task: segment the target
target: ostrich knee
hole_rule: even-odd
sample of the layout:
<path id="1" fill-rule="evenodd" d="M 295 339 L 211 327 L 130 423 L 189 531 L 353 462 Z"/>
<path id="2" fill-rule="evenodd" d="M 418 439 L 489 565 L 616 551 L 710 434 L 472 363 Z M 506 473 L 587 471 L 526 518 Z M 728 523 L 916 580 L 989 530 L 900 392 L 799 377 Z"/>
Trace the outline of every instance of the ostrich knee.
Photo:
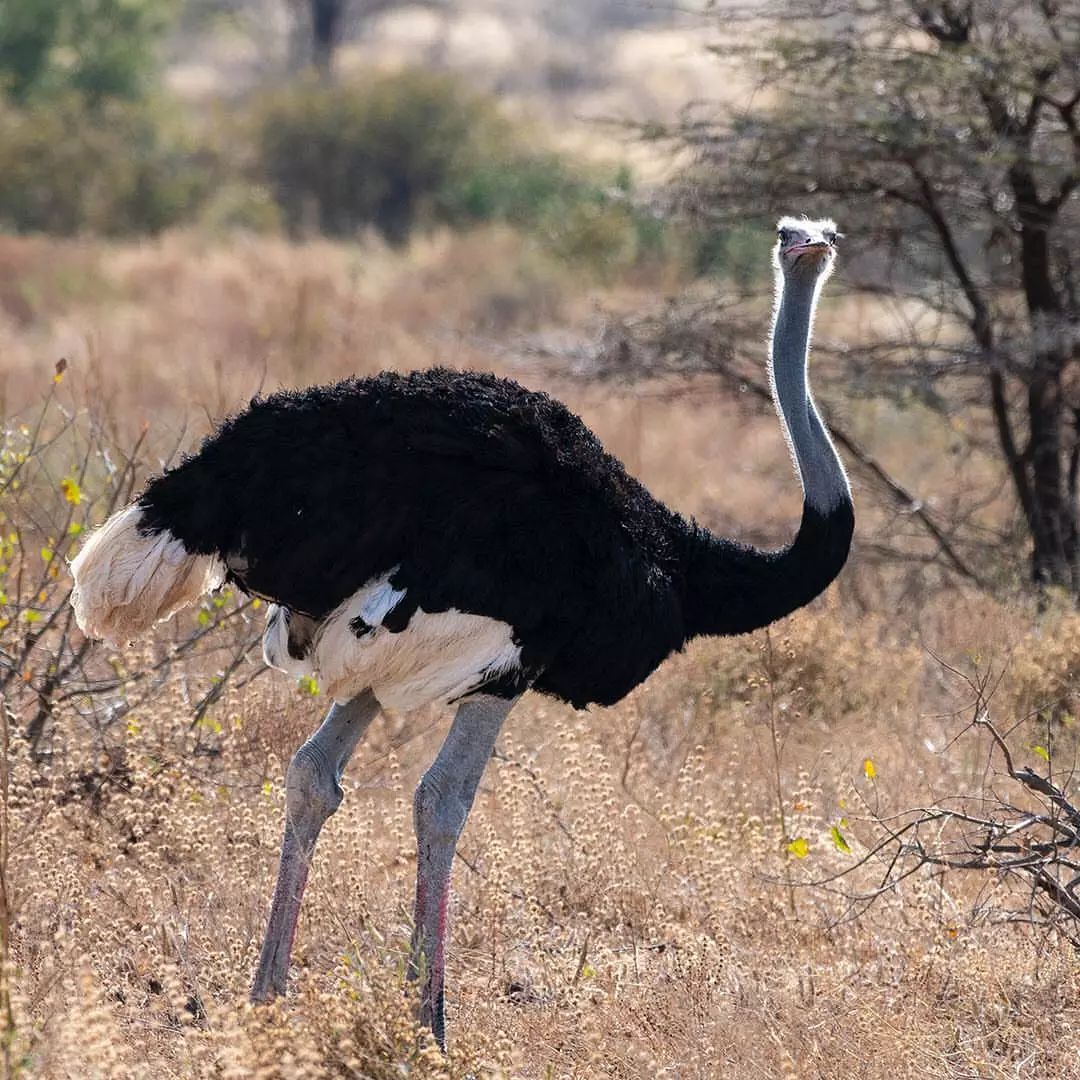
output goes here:
<path id="1" fill-rule="evenodd" d="M 378 711 L 378 703 L 369 691 L 343 705 L 334 705 L 317 732 L 297 750 L 286 773 L 286 820 L 277 880 L 262 949 L 251 992 L 253 1001 L 266 1001 L 285 992 L 289 962 L 301 901 L 316 843 L 323 824 L 336 810 L 343 799 L 340 777 L 357 743 Z"/>
<path id="2" fill-rule="evenodd" d="M 340 806 L 343 794 L 336 769 L 318 743 L 309 739 L 294 754 L 286 774 L 286 811 L 288 826 L 292 828 L 305 851 L 309 853 L 324 823 Z"/>
<path id="3" fill-rule="evenodd" d="M 286 818 L 279 871 L 265 937 L 251 992 L 252 1001 L 267 1001 L 285 993 L 289 960 L 295 935 L 300 905 L 316 843 L 323 825 L 341 803 L 342 793 L 336 772 L 318 744 L 312 739 L 301 746 L 291 761 L 286 774 Z"/>
<path id="4" fill-rule="evenodd" d="M 469 808 L 452 784 L 447 784 L 435 770 L 429 770 L 421 779 L 414 793 L 413 805 L 414 823 L 418 836 L 422 834 L 433 842 L 455 843 L 464 827 Z"/>

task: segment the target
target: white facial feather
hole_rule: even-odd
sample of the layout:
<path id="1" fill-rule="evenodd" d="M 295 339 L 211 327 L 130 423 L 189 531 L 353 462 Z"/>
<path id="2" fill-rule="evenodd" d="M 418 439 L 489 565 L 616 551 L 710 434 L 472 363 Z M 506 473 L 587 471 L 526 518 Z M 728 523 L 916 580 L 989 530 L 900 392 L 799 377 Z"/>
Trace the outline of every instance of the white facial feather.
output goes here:
<path id="1" fill-rule="evenodd" d="M 820 234 L 826 232 L 837 233 L 837 224 L 831 219 L 810 219 L 806 217 L 782 216 L 777 223 L 777 230 L 786 229 L 801 230 Z"/>

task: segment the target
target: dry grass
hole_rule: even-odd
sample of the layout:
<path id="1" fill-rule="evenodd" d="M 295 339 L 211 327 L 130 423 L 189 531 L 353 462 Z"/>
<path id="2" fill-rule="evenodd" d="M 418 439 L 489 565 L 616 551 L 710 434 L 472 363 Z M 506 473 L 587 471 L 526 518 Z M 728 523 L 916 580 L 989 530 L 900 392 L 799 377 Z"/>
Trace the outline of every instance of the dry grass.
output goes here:
<path id="1" fill-rule="evenodd" d="M 899 613 L 860 607 L 879 580 L 856 556 L 845 587 L 762 635 L 694 644 L 618 707 L 581 714 L 530 694 L 513 713 L 466 829 L 456 873 L 450 957 L 449 1060 L 412 1027 L 403 977 L 414 861 L 409 808 L 412 786 L 435 752 L 446 719 L 434 711 L 381 717 L 348 771 L 345 805 L 324 831 L 299 930 L 293 990 L 286 1004 L 255 1011 L 244 1005 L 275 870 L 287 758 L 318 719 L 323 703 L 273 676 L 226 696 L 192 729 L 190 671 L 179 668 L 153 699 L 116 725 L 59 714 L 57 753 L 40 765 L 13 739 L 8 803 L 15 1019 L 10 1059 L 19 1075 L 50 1077 L 439 1076 L 608 1077 L 1080 1077 L 1080 973 L 1072 946 L 1048 930 L 995 921 L 996 878 L 915 875 L 852 921 L 844 894 L 788 885 L 852 866 L 873 836 L 866 819 L 994 783 L 986 747 L 973 736 L 949 743 L 966 725 L 967 692 L 928 651 L 966 672 L 1006 671 L 991 707 L 1003 721 L 1031 717 L 1010 736 L 1021 754 L 1052 730 L 1056 768 L 1072 762 L 1080 621 L 956 592 L 913 596 Z M 539 366 L 511 360 L 524 330 L 588 334 L 594 297 L 547 272 L 513 236 L 490 233 L 428 242 L 401 256 L 372 249 L 243 241 L 223 250 L 188 236 L 124 248 L 7 240 L 0 242 L 0 347 L 4 416 L 21 418 L 60 354 L 73 362 L 61 392 L 129 443 L 148 419 L 153 454 L 194 436 L 256 388 L 432 362 L 497 368 L 562 393 L 661 496 L 723 529 L 778 542 L 797 516 L 798 500 L 775 422 L 714 401 L 639 397 L 551 381 Z M 873 861 L 846 879 L 849 892 L 873 886 L 882 868 Z M 149 641 L 122 663 L 142 664 L 160 645 Z M 957 482 L 927 463 L 926 486 Z M 627 305 L 639 296 L 628 284 L 607 300 Z M 796 836 L 810 845 L 802 861 L 785 850 Z M 842 827 L 851 855 L 829 840 L 832 826 Z"/>

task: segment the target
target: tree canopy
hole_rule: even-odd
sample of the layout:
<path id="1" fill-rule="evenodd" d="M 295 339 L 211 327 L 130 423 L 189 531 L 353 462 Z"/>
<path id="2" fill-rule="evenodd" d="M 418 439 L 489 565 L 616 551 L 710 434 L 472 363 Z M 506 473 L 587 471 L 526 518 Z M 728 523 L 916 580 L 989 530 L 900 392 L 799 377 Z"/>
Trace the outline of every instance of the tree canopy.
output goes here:
<path id="1" fill-rule="evenodd" d="M 93 102 L 111 97 L 132 98 L 143 92 L 157 67 L 155 48 L 171 14 L 174 0 L 24 0 L 5 0 L 0 7 L 0 89 L 16 102 L 68 91 L 78 92 Z"/>
<path id="2" fill-rule="evenodd" d="M 688 206 L 723 224 L 793 210 L 832 212 L 849 232 L 849 279 L 856 288 L 906 297 L 938 317 L 924 320 L 878 355 L 925 384 L 941 376 L 967 376 L 977 388 L 976 402 L 987 408 L 1031 545 L 1033 579 L 1080 593 L 1080 379 L 1080 199 L 1080 0 L 1002 3 L 997 0 L 787 0 L 725 12 L 719 56 L 753 60 L 762 80 L 750 109 L 719 117 L 689 115 L 679 134 L 696 154 L 683 194 Z"/>

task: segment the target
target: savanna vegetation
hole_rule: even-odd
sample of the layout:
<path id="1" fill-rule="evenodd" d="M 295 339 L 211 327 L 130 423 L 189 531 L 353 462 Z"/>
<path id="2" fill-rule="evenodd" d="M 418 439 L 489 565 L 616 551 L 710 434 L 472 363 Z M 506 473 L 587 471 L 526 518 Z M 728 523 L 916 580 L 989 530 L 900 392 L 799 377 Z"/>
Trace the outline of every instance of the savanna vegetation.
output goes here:
<path id="1" fill-rule="evenodd" d="M 68 0 L 49 6 L 12 1 L 0 8 L 0 716 L 0 1071 L 6 1077 L 1054 1077 L 1080 1077 L 1077 736 L 1080 630 L 1074 595 L 1076 283 L 1075 4 L 915 3 L 761 5 L 684 25 L 688 49 L 717 42 L 718 98 L 765 60 L 766 91 L 691 124 L 672 111 L 642 132 L 675 181 L 645 185 L 612 140 L 599 164 L 453 70 L 350 70 L 349 33 L 367 33 L 377 10 L 333 25 L 329 49 L 299 17 L 296 76 L 196 103 L 169 85 L 169 63 L 194 21 L 267 16 L 244 3 Z M 832 212 L 849 236 L 818 320 L 813 376 L 852 473 L 859 523 L 852 560 L 827 596 L 761 635 L 695 643 L 619 706 L 580 713 L 530 694 L 511 716 L 462 841 L 451 914 L 449 1058 L 416 1028 L 404 975 L 414 872 L 411 789 L 436 750 L 447 719 L 435 711 L 381 717 L 349 768 L 344 805 L 326 828 L 304 905 L 289 1000 L 256 1010 L 245 1004 L 277 860 L 286 762 L 327 706 L 315 682 L 294 685 L 262 664 L 260 603 L 225 590 L 124 651 L 85 643 L 70 617 L 66 561 L 107 512 L 259 390 L 434 363 L 495 370 L 563 397 L 657 495 L 718 531 L 777 546 L 792 534 L 801 504 L 764 379 L 772 214 Z M 1042 232 L 1015 195 L 1026 168 L 1055 217 Z M 1030 302 L 1034 243 L 1058 309 L 1052 325 Z M 595 4 L 597 23 L 623 29 L 608 5 Z"/>

